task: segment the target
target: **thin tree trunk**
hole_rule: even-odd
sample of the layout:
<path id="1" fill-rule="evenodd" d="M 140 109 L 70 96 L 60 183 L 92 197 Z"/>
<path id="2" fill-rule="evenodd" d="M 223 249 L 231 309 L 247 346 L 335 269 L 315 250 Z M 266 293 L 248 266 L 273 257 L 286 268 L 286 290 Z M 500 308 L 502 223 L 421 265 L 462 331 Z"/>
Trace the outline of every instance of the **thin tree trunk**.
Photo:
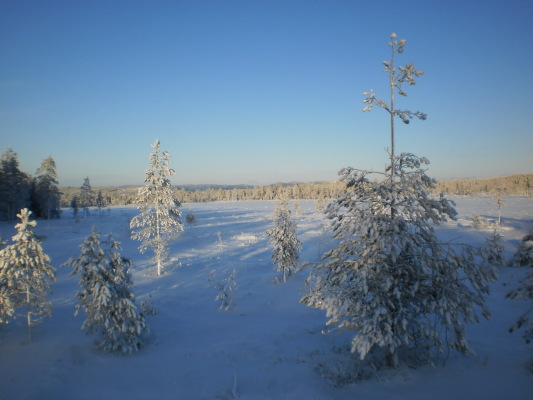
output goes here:
<path id="1" fill-rule="evenodd" d="M 27 321 L 28 335 L 28 339 L 30 343 L 32 341 L 31 332 L 31 319 L 30 300 L 30 288 L 28 284 L 26 287 L 26 295 L 27 315 Z"/>

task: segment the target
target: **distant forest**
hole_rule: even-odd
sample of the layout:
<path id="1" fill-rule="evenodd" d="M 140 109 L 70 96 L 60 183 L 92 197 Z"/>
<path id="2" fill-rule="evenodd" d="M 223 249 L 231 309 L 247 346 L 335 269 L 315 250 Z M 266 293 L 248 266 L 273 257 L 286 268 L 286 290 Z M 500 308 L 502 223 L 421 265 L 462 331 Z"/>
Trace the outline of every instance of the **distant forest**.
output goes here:
<path id="1" fill-rule="evenodd" d="M 17 155 L 11 148 L 0 155 L 0 220 L 14 221 L 21 209 L 26 208 L 32 211 L 34 217 L 44 219 L 59 218 L 61 214 L 61 207 L 71 207 L 77 216 L 79 212 L 87 214 L 90 206 L 101 208 L 110 205 L 130 205 L 135 203 L 138 187 L 134 186 L 112 187 L 91 187 L 89 177 L 84 178 L 83 184 L 79 187 L 59 187 L 55 161 L 50 156 L 43 160 L 38 170 L 32 175 L 20 169 Z M 194 185 L 174 188 L 174 198 L 183 203 L 222 201 L 263 200 L 277 200 L 283 198 L 293 200 L 317 200 L 317 210 L 329 199 L 336 198 L 343 192 L 345 185 L 339 181 L 330 182 L 298 183 L 252 186 Z M 440 193 L 459 195 L 494 195 L 495 193 L 507 195 L 532 195 L 531 188 L 533 174 L 521 174 L 504 177 L 450 180 L 438 182 L 434 191 L 436 195 Z"/>
<path id="2" fill-rule="evenodd" d="M 220 201 L 263 200 L 276 200 L 282 198 L 297 200 L 324 200 L 337 197 L 344 189 L 344 184 L 339 181 L 326 182 L 282 184 L 248 187 L 241 186 L 233 187 L 212 185 L 178 187 L 174 189 L 175 198 L 184 203 Z M 503 177 L 491 178 L 481 178 L 438 181 L 435 194 L 441 193 L 457 195 L 491 195 L 497 191 L 510 195 L 532 195 L 533 174 L 523 174 Z M 123 187 L 96 187 L 92 190 L 102 193 L 105 205 L 129 205 L 134 203 L 138 188 L 134 186 L 127 186 Z M 80 188 L 72 187 L 60 187 L 62 207 L 68 207 L 71 203 L 72 197 L 80 195 Z"/>

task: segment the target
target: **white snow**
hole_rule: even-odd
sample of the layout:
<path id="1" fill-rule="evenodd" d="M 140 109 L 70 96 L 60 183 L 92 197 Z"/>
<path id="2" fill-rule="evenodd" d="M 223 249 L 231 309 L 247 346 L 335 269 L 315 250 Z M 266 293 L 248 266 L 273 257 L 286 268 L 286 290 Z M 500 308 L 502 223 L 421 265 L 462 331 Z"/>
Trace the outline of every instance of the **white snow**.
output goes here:
<path id="1" fill-rule="evenodd" d="M 130 239 L 129 221 L 139 211 L 134 207 L 116 207 L 99 215 L 95 210 L 91 216 L 76 223 L 70 210 L 65 210 L 60 220 L 38 221 L 35 233 L 46 236 L 43 247 L 57 269 L 57 281 L 53 283 L 52 308 L 53 315 L 33 330 L 33 343 L 28 343 L 23 319 L 19 318 L 0 329 L 0 399 L 268 399 L 530 399 L 533 392 L 532 346 L 525 343 L 521 332 L 509 333 L 508 329 L 529 305 L 527 301 L 510 301 L 503 296 L 528 272 L 525 268 L 502 268 L 487 303 L 492 313 L 492 320 L 469 325 L 468 338 L 477 355 L 467 358 L 451 352 L 445 364 L 420 368 L 377 372 L 371 380 L 336 387 L 328 376 L 342 375 L 352 361 L 345 349 L 352 335 L 349 331 L 322 335 L 326 318 L 323 312 L 298 303 L 306 289 L 304 282 L 308 271 L 291 276 L 285 284 L 272 284 L 278 274 L 271 262 L 271 248 L 265 233 L 271 226 L 275 201 L 186 204 L 184 208 L 194 211 L 197 221 L 169 245 L 172 262 L 162 277 L 156 277 L 148 256 L 139 254 L 136 243 Z M 69 276 L 70 268 L 58 268 L 70 257 L 78 257 L 81 244 L 93 227 L 103 235 L 113 232 L 113 237 L 122 243 L 122 254 L 135 262 L 133 291 L 138 305 L 150 295 L 158 314 L 146 318 L 153 335 L 146 347 L 133 355 L 119 356 L 100 353 L 93 343 L 94 338 L 80 329 L 85 316 L 74 317 L 78 277 Z M 477 214 L 490 221 L 497 221 L 498 210 L 494 199 L 489 197 L 456 197 L 459 219 L 437 228 L 440 237 L 481 246 L 492 231 L 490 226 L 476 231 L 471 225 L 471 218 Z M 315 212 L 315 202 L 300 201 L 302 216 L 293 215 L 303 247 L 299 261 L 316 261 L 332 244 L 326 219 Z M 533 197 L 508 197 L 502 211 L 505 258 L 510 259 L 521 237 L 533 228 Z M 237 287 L 234 292 L 234 308 L 230 311 L 221 311 L 216 300 L 217 286 L 235 270 Z M 8 239 L 16 233 L 13 226 L 3 221 L 0 225 L 0 235 Z"/>

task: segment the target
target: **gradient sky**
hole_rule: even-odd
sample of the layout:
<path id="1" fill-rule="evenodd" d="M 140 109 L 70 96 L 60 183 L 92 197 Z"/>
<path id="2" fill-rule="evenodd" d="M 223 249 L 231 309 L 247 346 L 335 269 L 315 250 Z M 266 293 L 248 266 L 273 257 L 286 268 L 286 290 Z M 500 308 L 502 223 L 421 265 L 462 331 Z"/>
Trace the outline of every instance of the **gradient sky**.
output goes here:
<path id="1" fill-rule="evenodd" d="M 363 114 L 363 92 L 373 88 L 380 97 L 387 98 L 387 76 L 381 63 L 390 57 L 389 36 L 394 31 L 408 43 L 397 64 L 415 63 L 415 67 L 426 71 L 416 86 L 406 88 L 409 96 L 398 100 L 397 107 L 428 113 L 428 121 L 415 121 L 408 126 L 397 123 L 396 149 L 430 158 L 429 175 L 438 179 L 496 176 L 533 172 L 533 132 L 531 120 L 533 105 L 533 4 L 530 0 L 364 1 L 273 1 L 176 1 L 23 1 L 0 0 L 0 153 L 11 147 L 18 153 L 21 169 L 33 174 L 49 154 L 56 160 L 61 185 L 80 186 L 88 175 L 93 186 L 142 184 L 152 143 L 159 137 L 162 149 L 170 151 L 175 184 L 267 184 L 276 182 L 334 180 L 342 167 L 384 170 L 389 142 L 389 115 L 380 108 Z"/>

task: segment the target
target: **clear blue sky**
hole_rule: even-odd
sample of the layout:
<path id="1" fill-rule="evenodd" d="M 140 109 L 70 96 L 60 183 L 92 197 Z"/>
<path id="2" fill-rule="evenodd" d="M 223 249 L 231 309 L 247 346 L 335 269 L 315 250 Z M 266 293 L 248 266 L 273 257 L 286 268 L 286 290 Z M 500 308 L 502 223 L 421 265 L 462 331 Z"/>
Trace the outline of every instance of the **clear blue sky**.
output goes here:
<path id="1" fill-rule="evenodd" d="M 152 143 L 159 137 L 163 149 L 170 150 L 175 184 L 263 184 L 294 181 L 334 180 L 342 166 L 383 170 L 388 158 L 384 148 L 389 146 L 388 113 L 379 109 L 363 114 L 362 92 L 373 89 L 382 97 L 387 97 L 387 78 L 381 63 L 390 56 L 389 35 L 394 32 L 408 41 L 405 53 L 398 59 L 400 66 L 411 61 L 426 72 L 415 87 L 408 87 L 408 97 L 400 99 L 397 107 L 428 113 L 427 121 L 416 121 L 408 126 L 397 123 L 397 149 L 430 158 L 429 175 L 438 179 L 495 176 L 533 172 L 533 23 L 533 4 L 530 0 L 366 1 L 273 1 L 192 1 L 23 1 L 0 0 L 0 153 L 11 147 L 18 153 L 22 169 L 32 174 L 49 154 L 56 160 L 61 185 L 80 186 L 88 175 L 93 186 L 142 183 Z"/>

